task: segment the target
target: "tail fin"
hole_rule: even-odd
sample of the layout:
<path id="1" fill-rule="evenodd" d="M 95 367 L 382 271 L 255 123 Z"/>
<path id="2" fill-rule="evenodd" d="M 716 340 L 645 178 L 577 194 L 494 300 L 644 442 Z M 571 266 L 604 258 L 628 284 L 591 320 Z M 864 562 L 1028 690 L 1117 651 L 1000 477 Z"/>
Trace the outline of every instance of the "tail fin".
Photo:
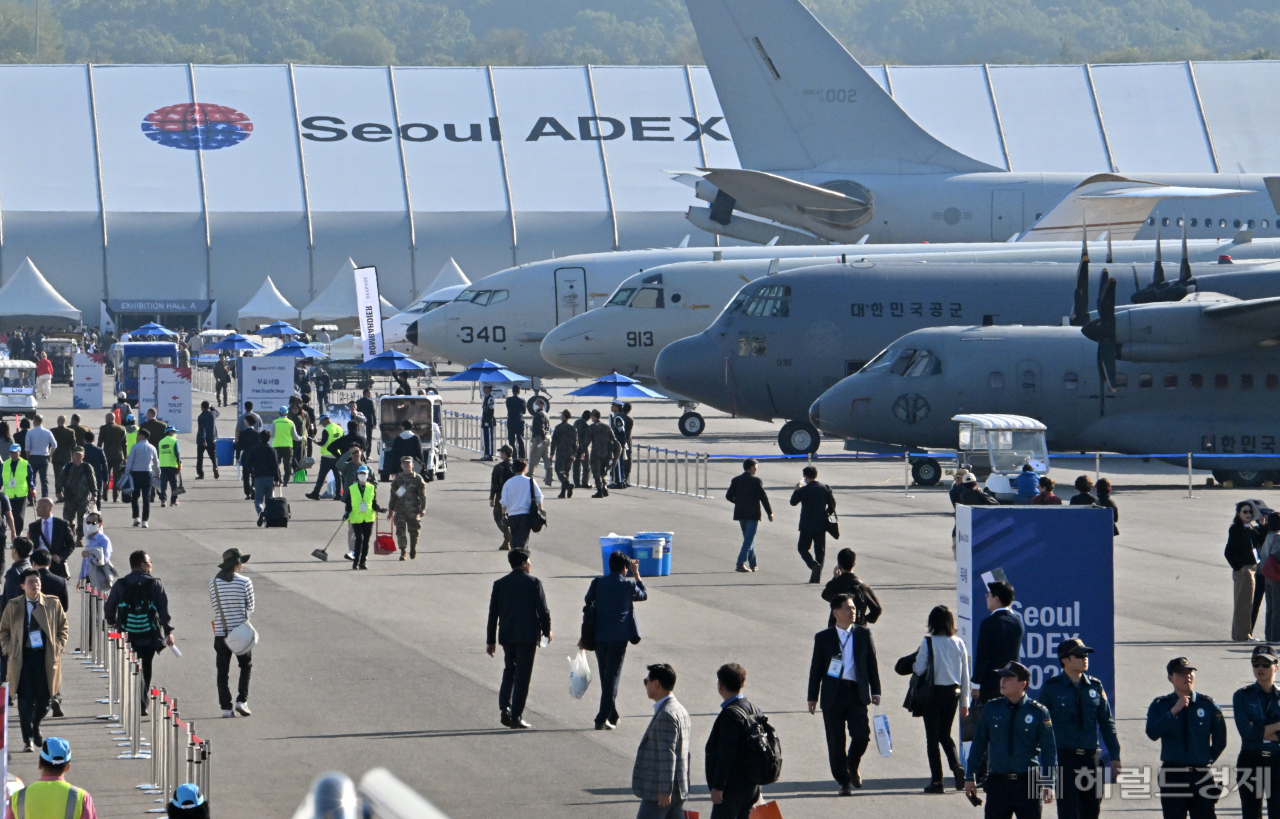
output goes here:
<path id="1" fill-rule="evenodd" d="M 686 0 L 698 40 L 735 142 L 742 168 L 769 171 L 816 169 L 836 173 L 894 173 L 973 172 L 1002 170 L 957 152 L 930 135 L 907 114 L 799 0 Z"/>

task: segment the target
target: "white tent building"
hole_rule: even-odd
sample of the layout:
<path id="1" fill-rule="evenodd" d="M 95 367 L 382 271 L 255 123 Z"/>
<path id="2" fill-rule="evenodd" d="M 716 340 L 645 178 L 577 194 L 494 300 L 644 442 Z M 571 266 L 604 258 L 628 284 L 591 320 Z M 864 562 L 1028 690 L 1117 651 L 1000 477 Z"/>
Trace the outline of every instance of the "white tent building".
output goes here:
<path id="1" fill-rule="evenodd" d="M 25 258 L 15 273 L 0 289 L 0 324 L 6 328 L 31 324 L 49 323 L 54 319 L 76 324 L 81 320 L 81 312 L 59 294 L 40 273 L 29 258 Z"/>
<path id="2" fill-rule="evenodd" d="M 298 321 L 299 311 L 280 293 L 269 275 L 257 292 L 244 307 L 238 311 L 238 331 L 247 332 L 258 326 L 278 321 Z"/>
<path id="3" fill-rule="evenodd" d="M 470 285 L 471 282 L 454 259 L 450 257 L 434 279 L 418 296 L 414 304 L 423 300 L 428 296 L 439 291 L 452 287 Z"/>
<path id="4" fill-rule="evenodd" d="M 317 324 L 337 325 L 339 334 L 352 333 L 358 329 L 357 301 L 354 272 L 357 265 L 349 258 L 341 267 L 326 288 L 308 305 L 301 312 L 300 316 L 305 329 L 309 330 Z M 396 307 L 380 295 L 380 306 L 383 319 L 389 318 L 398 312 Z"/>

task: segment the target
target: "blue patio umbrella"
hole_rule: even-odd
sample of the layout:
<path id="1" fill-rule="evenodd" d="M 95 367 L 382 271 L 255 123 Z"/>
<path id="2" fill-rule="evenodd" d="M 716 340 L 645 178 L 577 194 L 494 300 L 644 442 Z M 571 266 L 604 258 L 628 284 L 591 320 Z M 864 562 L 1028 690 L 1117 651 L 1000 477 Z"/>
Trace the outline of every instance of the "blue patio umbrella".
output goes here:
<path id="1" fill-rule="evenodd" d="M 257 351 L 265 348 L 240 334 L 232 333 L 225 337 L 221 340 L 214 344 L 206 345 L 204 349 L 208 350 L 231 351 Z"/>
<path id="2" fill-rule="evenodd" d="M 154 322 L 150 322 L 130 332 L 130 336 L 178 336 L 179 334 L 166 328 Z"/>
<path id="3" fill-rule="evenodd" d="M 527 377 L 515 373 L 492 361 L 482 360 L 471 365 L 462 371 L 444 380 L 449 381 L 493 383 L 519 383 L 529 381 Z"/>
<path id="4" fill-rule="evenodd" d="M 277 321 L 269 325 L 262 327 L 257 334 L 263 336 L 301 335 L 302 331 L 294 327 L 283 321 Z"/>
<path id="5" fill-rule="evenodd" d="M 321 358 L 328 357 L 326 353 L 317 349 L 308 346 L 298 341 L 291 341 L 282 345 L 276 350 L 266 354 L 264 357 L 273 357 L 271 356 L 306 358 Z"/>
<path id="6" fill-rule="evenodd" d="M 430 370 L 429 366 L 416 361 L 404 354 L 393 350 L 387 350 L 355 366 L 356 369 L 379 371 L 423 371 Z"/>
<path id="7" fill-rule="evenodd" d="M 616 373 L 612 373 L 567 394 L 574 396 L 593 397 L 605 397 L 613 399 L 634 398 L 664 398 L 664 396 L 643 386 L 636 380 Z"/>

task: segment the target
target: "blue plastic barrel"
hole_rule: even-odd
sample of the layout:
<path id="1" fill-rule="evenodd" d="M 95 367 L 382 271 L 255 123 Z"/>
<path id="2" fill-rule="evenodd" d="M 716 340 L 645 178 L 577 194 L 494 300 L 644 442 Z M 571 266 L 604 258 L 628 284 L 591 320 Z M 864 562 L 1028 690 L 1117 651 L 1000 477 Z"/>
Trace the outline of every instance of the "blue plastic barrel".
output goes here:
<path id="1" fill-rule="evenodd" d="M 672 551 L 674 536 L 674 532 L 641 532 L 636 534 L 636 538 L 661 538 L 665 540 L 663 552 L 660 576 L 669 576 L 671 573 Z"/>
<path id="2" fill-rule="evenodd" d="M 234 462 L 234 438 L 221 437 L 216 440 L 216 450 L 218 466 L 231 466 Z"/>
<path id="3" fill-rule="evenodd" d="M 633 538 L 611 534 L 600 538 L 603 566 L 603 574 L 610 575 L 609 559 L 613 552 L 622 551 L 634 560 L 633 547 Z"/>
<path id="4" fill-rule="evenodd" d="M 652 577 L 661 576 L 663 554 L 666 542 L 664 538 L 647 538 L 637 537 L 632 540 L 633 557 L 639 564 L 639 572 L 642 577 Z"/>

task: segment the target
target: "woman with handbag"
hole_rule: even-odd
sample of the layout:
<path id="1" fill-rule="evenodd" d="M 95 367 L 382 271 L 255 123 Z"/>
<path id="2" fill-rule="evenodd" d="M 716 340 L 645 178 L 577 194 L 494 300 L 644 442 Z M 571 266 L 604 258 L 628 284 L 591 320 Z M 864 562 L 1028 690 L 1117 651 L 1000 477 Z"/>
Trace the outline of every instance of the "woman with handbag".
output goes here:
<path id="1" fill-rule="evenodd" d="M 912 671 L 917 676 L 916 687 L 927 685 L 927 701 L 920 703 L 921 697 L 917 695 L 926 735 L 926 747 L 931 776 L 930 785 L 923 790 L 927 793 L 945 793 L 939 746 L 946 753 L 948 765 L 955 777 L 956 790 L 963 790 L 966 772 L 959 764 L 956 747 L 951 731 L 958 705 L 961 718 L 967 714 L 969 706 L 970 659 L 964 642 L 957 637 L 953 613 L 946 605 L 938 605 L 930 612 L 927 623 L 929 632 L 918 649 Z"/>
<path id="2" fill-rule="evenodd" d="M 111 562 L 112 544 L 103 531 L 104 523 L 102 515 L 97 512 L 92 512 L 85 516 L 85 539 L 80 573 L 77 588 L 82 589 L 87 585 L 101 593 L 108 593 L 118 578 L 118 573 Z"/>
<path id="3" fill-rule="evenodd" d="M 252 647 L 257 641 L 257 634 L 249 620 L 254 610 L 254 594 L 252 581 L 241 573 L 244 565 L 251 556 L 233 548 L 224 552 L 220 570 L 210 583 L 209 592 L 213 610 L 218 696 L 224 719 L 251 715 L 247 703 L 252 665 Z M 239 665 L 238 693 L 233 707 L 229 683 L 230 661 L 234 653 Z"/>
<path id="4" fill-rule="evenodd" d="M 1234 599 L 1231 629 L 1231 641 L 1243 642 L 1251 640 L 1254 621 L 1261 601 L 1255 590 L 1261 588 L 1255 577 L 1259 556 L 1257 552 L 1266 535 L 1261 525 L 1263 514 L 1252 501 L 1246 500 L 1237 503 L 1235 517 L 1228 531 L 1228 540 L 1224 550 L 1224 556 L 1232 570 Z"/>
<path id="5" fill-rule="evenodd" d="M 540 531 L 545 523 L 545 513 L 542 508 L 543 495 L 536 481 L 526 475 L 527 463 L 521 459 L 517 459 L 512 462 L 513 475 L 503 485 L 499 501 L 507 518 L 511 539 L 511 549 L 527 549 L 530 532 Z"/>

